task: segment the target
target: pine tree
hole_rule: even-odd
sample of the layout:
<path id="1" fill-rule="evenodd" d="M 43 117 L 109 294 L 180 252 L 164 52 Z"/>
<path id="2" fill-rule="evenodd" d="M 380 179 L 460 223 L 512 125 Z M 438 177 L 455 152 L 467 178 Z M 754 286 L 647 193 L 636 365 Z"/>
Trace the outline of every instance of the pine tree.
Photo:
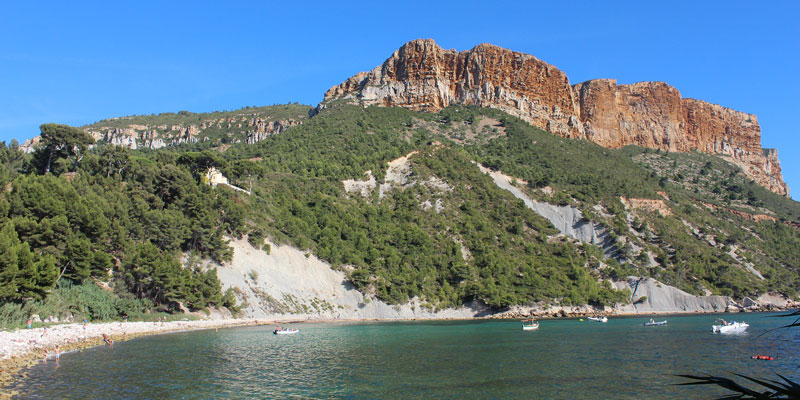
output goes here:
<path id="1" fill-rule="evenodd" d="M 0 299 L 8 301 L 17 301 L 29 299 L 41 299 L 53 286 L 58 275 L 58 271 L 55 265 L 55 259 L 51 256 L 37 257 L 30 249 L 29 245 L 20 241 L 12 223 L 6 223 L 0 231 Z"/>

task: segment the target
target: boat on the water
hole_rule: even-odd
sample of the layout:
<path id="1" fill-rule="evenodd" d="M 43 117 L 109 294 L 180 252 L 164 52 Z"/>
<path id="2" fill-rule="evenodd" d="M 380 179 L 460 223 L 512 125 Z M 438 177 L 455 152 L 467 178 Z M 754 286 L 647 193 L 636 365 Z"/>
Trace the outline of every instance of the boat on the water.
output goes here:
<path id="1" fill-rule="evenodd" d="M 535 319 L 525 319 L 527 320 L 522 320 L 522 326 L 524 331 L 535 330 L 539 329 L 539 322 Z"/>
<path id="2" fill-rule="evenodd" d="M 667 320 L 659 321 L 654 321 L 652 318 L 650 321 L 643 324 L 645 326 L 658 326 L 667 325 Z"/>
<path id="3" fill-rule="evenodd" d="M 273 334 L 280 335 L 294 334 L 299 332 L 299 329 L 298 329 L 277 328 L 273 331 Z"/>
<path id="4" fill-rule="evenodd" d="M 608 322 L 608 318 L 605 316 L 601 317 L 588 317 L 586 318 L 592 321 L 601 322 L 605 323 Z"/>
<path id="5" fill-rule="evenodd" d="M 750 326 L 744 322 L 738 322 L 734 321 L 730 322 L 726 321 L 723 319 L 718 319 L 714 322 L 719 322 L 719 324 L 712 325 L 712 333 L 741 333 L 745 331 Z"/>

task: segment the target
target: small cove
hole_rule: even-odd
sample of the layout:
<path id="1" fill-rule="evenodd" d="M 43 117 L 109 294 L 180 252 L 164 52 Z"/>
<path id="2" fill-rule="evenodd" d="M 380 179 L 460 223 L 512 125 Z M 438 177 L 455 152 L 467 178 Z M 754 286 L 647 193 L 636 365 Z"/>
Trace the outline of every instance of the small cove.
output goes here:
<path id="1" fill-rule="evenodd" d="M 791 322 L 788 318 L 771 318 L 769 314 L 722 315 L 726 320 L 746 320 L 751 326 L 745 335 L 720 335 L 709 332 L 716 315 L 666 316 L 668 326 L 642 327 L 649 317 L 612 317 L 607 324 L 575 320 L 543 320 L 539 331 L 523 332 L 519 322 L 498 320 L 337 323 L 308 323 L 291 325 L 300 329 L 300 334 L 277 336 L 266 326 L 189 332 L 152 336 L 63 355 L 59 363 L 51 361 L 31 368 L 28 379 L 17 386 L 21 398 L 73 398 L 77 399 L 138 398 L 299 398 L 390 399 L 420 398 L 439 399 L 478 398 L 708 398 L 726 392 L 716 387 L 674 386 L 685 380 L 673 374 L 719 374 L 731 377 L 729 371 L 773 379 L 777 373 L 798 379 L 800 329 L 780 330 L 757 337 L 765 331 Z M 749 358 L 757 353 L 781 357 L 774 361 L 757 361 Z"/>

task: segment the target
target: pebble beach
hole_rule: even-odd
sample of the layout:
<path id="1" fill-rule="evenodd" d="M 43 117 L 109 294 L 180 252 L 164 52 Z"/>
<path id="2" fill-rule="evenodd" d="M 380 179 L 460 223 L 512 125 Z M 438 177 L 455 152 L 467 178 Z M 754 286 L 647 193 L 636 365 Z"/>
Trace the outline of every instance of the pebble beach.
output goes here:
<path id="1" fill-rule="evenodd" d="M 104 339 L 104 335 L 112 343 L 146 335 L 204 329 L 210 329 L 254 325 L 272 324 L 276 321 L 269 320 L 243 319 L 222 319 L 220 320 L 193 320 L 158 322 L 136 322 L 74 323 L 11 331 L 0 331 L 0 399 L 9 399 L 16 394 L 3 389 L 24 378 L 26 368 L 39 362 L 54 362 L 58 354 L 103 345 L 110 345 Z"/>

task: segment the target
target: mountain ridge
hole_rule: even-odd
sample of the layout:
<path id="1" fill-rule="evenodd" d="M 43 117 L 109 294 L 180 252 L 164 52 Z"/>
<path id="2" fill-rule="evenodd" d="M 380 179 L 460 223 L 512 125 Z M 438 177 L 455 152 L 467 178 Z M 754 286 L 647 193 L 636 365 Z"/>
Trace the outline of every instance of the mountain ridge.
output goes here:
<path id="1" fill-rule="evenodd" d="M 783 180 L 776 150 L 761 148 L 761 132 L 756 116 L 692 98 L 682 98 L 679 90 L 663 82 L 642 82 L 619 86 L 614 79 L 596 79 L 572 85 L 563 71 L 533 56 L 484 43 L 466 51 L 444 50 L 431 39 L 417 39 L 404 44 L 379 66 L 367 72 L 361 72 L 328 90 L 318 110 L 337 100 L 362 105 L 397 106 L 419 111 L 435 112 L 455 103 L 499 109 L 520 118 L 537 127 L 567 138 L 581 138 L 612 148 L 635 145 L 669 151 L 683 152 L 696 151 L 722 156 L 740 167 L 745 174 L 762 186 L 781 195 L 789 196 L 789 188 Z"/>

